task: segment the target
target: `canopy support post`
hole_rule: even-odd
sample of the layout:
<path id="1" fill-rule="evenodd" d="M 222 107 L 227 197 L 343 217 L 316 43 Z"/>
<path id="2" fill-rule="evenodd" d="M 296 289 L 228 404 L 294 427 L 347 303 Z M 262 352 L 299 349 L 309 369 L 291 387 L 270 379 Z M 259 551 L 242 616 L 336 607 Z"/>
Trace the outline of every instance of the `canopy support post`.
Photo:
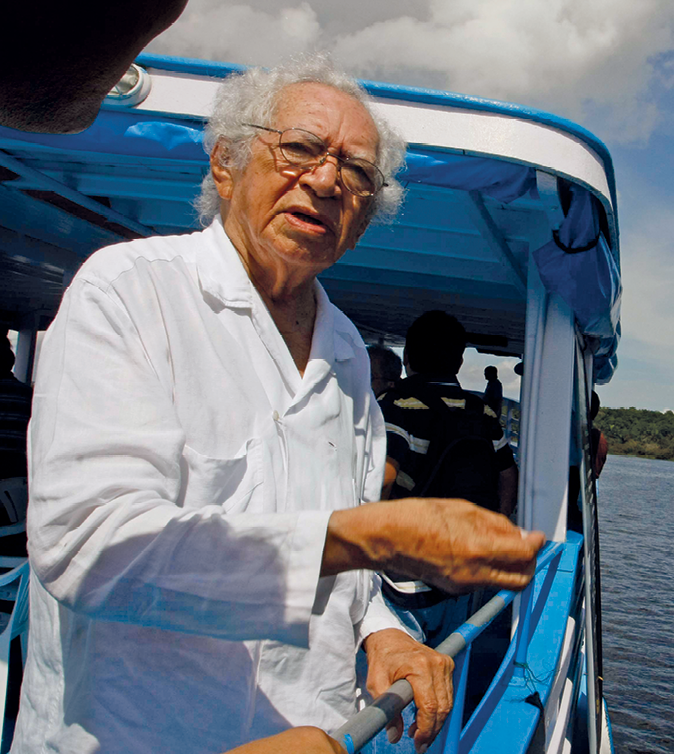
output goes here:
<path id="1" fill-rule="evenodd" d="M 513 283 L 522 297 L 526 299 L 527 287 L 526 279 L 512 251 L 489 212 L 479 191 L 473 190 L 468 192 L 470 199 L 471 215 L 478 231 L 483 238 L 509 271 Z"/>

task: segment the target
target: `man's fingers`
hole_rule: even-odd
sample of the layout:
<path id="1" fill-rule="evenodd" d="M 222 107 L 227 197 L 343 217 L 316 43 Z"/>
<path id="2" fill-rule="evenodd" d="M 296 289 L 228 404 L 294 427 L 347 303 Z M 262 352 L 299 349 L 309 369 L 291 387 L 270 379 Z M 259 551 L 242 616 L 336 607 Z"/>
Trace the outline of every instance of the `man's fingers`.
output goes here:
<path id="1" fill-rule="evenodd" d="M 452 684 L 452 674 L 454 666 L 452 659 L 416 642 L 408 635 L 396 629 L 386 629 L 372 634 L 366 638 L 364 647 L 367 654 L 369 667 L 367 682 L 368 691 L 374 696 L 381 694 L 397 679 L 406 678 L 412 686 L 417 712 L 413 733 L 415 747 L 419 750 L 431 743 L 439 731 L 451 707 L 453 695 Z M 394 720 L 396 741 L 402 733 L 402 721 Z"/>
<path id="2" fill-rule="evenodd" d="M 427 661 L 427 669 L 425 673 L 408 677 L 413 689 L 417 712 L 413 735 L 416 750 L 421 753 L 435 739 L 451 709 L 453 699 L 452 676 L 454 664 L 451 659 L 442 655 L 436 654 Z"/>
<path id="3" fill-rule="evenodd" d="M 397 715 L 386 727 L 386 733 L 389 743 L 397 743 L 402 737 L 404 729 L 404 723 L 401 715 Z"/>

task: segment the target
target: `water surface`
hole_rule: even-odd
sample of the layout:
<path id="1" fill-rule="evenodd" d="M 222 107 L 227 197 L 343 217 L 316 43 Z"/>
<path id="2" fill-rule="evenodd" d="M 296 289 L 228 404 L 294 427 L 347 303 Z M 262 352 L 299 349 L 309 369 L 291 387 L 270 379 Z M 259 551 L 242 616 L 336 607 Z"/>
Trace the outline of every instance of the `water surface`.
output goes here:
<path id="1" fill-rule="evenodd" d="M 602 579 L 605 696 L 609 707 L 617 754 L 674 754 L 674 462 L 610 455 L 598 483 Z"/>

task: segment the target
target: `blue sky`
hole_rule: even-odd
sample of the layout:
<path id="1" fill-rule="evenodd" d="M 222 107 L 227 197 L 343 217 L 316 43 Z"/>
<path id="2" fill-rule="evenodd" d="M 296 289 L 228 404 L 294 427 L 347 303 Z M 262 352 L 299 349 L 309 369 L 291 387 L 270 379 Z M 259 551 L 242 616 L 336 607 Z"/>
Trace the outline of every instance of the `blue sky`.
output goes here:
<path id="1" fill-rule="evenodd" d="M 356 76 L 402 84 L 432 87 L 534 106 L 574 120 L 592 131 L 607 144 L 614 158 L 618 189 L 624 290 L 620 366 L 611 383 L 598 389 L 603 404 L 674 411 L 674 298 L 669 291 L 674 282 L 674 222 L 671 209 L 674 198 L 674 4 L 671 0 L 368 0 L 307 0 L 303 1 L 248 0 L 245 4 L 220 0 L 191 0 L 178 22 L 149 45 L 149 52 L 270 66 L 297 51 L 327 48 L 336 60 Z M 482 389 L 482 367 L 487 363 L 499 363 L 506 394 L 516 397 L 519 383 L 511 368 L 517 361 L 468 354 L 461 376 L 467 387 Z"/>

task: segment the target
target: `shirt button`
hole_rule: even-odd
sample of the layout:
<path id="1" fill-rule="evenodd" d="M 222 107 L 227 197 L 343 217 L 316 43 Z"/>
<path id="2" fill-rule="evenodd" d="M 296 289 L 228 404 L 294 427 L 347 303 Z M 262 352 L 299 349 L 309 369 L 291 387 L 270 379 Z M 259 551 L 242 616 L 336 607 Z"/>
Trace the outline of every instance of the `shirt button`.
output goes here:
<path id="1" fill-rule="evenodd" d="M 275 422 L 279 420 L 280 418 L 280 416 L 277 410 L 274 410 L 272 415 L 273 419 Z"/>

